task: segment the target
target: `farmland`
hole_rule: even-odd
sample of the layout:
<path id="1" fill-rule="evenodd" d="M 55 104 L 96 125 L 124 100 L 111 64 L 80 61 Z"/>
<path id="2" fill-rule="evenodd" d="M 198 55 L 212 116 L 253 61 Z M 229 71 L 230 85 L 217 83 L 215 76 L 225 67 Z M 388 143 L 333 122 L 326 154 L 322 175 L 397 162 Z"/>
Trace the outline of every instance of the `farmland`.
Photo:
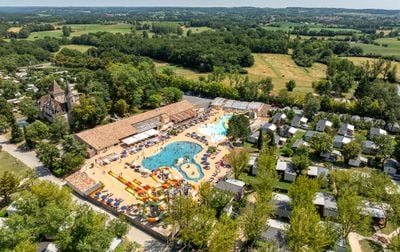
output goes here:
<path id="1" fill-rule="evenodd" d="M 364 64 L 368 61 L 372 62 L 378 60 L 374 58 L 362 57 L 344 57 L 347 59 L 351 60 L 355 65 L 360 66 Z M 397 69 L 400 70 L 400 62 L 393 62 L 393 64 L 397 65 Z M 400 72 L 398 72 L 397 75 L 398 78 L 400 78 Z"/>
<path id="2" fill-rule="evenodd" d="M 362 48 L 363 48 L 365 54 L 373 54 L 387 56 L 393 55 L 398 56 L 400 56 L 400 40 L 397 39 L 399 38 L 383 38 L 375 40 L 375 42 L 381 44 L 379 47 L 379 45 L 367 44 L 357 43 L 356 45 Z M 387 47 L 381 45 L 387 44 Z"/>
<path id="3" fill-rule="evenodd" d="M 267 77 L 271 77 L 274 85 L 274 91 L 278 91 L 285 88 L 285 84 L 290 80 L 295 80 L 297 84 L 295 91 L 304 94 L 308 92 L 312 92 L 312 83 L 313 81 L 325 78 L 326 66 L 319 63 L 314 64 L 311 68 L 300 67 L 295 64 L 290 55 L 276 54 L 253 54 L 255 61 L 254 66 L 247 68 L 249 78 L 256 81 Z M 154 61 L 157 70 L 161 71 L 166 68 L 170 68 L 174 70 L 176 75 L 184 77 L 191 80 L 197 80 L 199 76 L 206 76 L 207 74 L 198 72 L 194 70 L 171 64 L 159 61 Z"/>
<path id="4" fill-rule="evenodd" d="M 324 78 L 326 74 L 326 66 L 322 64 L 318 63 L 309 68 L 300 67 L 295 64 L 290 55 L 274 54 L 254 54 L 255 62 L 253 66 L 247 69 L 250 79 L 257 80 L 267 77 L 271 77 L 274 84 L 274 90 L 277 91 L 285 88 L 285 84 L 290 80 L 295 80 L 297 84 L 295 91 L 301 93 L 312 92 L 312 82 Z"/>
<path id="5" fill-rule="evenodd" d="M 88 49 L 92 48 L 91 46 L 79 45 L 62 45 L 60 50 L 64 49 L 62 48 L 67 48 L 72 50 L 76 50 L 82 53 L 85 53 Z"/>
<path id="6" fill-rule="evenodd" d="M 72 29 L 71 37 L 75 36 L 79 36 L 83 34 L 100 32 L 121 33 L 130 33 L 132 25 L 126 24 L 121 23 L 119 24 L 104 25 L 100 24 L 77 24 L 69 25 Z M 61 27 L 57 25 L 57 29 L 53 31 L 32 32 L 28 38 L 28 40 L 32 40 L 41 39 L 47 37 L 52 37 L 61 38 L 62 34 Z"/>

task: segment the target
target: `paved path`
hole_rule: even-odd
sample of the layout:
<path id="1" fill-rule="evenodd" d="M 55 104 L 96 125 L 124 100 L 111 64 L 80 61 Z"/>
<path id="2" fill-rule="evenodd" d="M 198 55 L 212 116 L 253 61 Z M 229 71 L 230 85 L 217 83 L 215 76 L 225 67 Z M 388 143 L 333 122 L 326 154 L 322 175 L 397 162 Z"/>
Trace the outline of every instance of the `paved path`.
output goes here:
<path id="1" fill-rule="evenodd" d="M 48 169 L 43 166 L 39 160 L 38 160 L 34 151 L 23 152 L 17 149 L 17 147 L 6 139 L 4 135 L 0 135 L 0 145 L 2 145 L 3 151 L 5 151 L 31 168 L 34 169 L 40 179 L 41 179 L 53 182 L 60 186 L 65 185 L 65 181 L 52 175 Z M 158 240 L 141 230 L 134 227 L 130 224 L 131 227 L 127 235 L 127 236 L 130 241 L 134 241 L 140 244 L 144 251 L 169 251 L 169 250 L 166 244 Z M 99 207 L 79 197 L 74 194 L 72 194 L 73 199 L 79 204 L 85 204 L 89 205 L 92 209 L 98 212 L 104 213 L 110 216 L 110 218 L 116 218 L 115 216 Z"/>

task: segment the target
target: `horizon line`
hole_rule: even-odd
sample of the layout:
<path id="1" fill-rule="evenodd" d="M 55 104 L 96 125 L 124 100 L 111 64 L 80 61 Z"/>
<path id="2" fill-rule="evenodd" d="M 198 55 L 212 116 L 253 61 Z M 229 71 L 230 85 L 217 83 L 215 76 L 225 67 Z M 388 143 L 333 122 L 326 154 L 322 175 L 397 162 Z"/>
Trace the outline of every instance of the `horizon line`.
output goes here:
<path id="1" fill-rule="evenodd" d="M 276 7 L 272 7 L 264 6 L 266 7 L 256 6 L 194 6 L 172 5 L 150 5 L 146 6 L 124 5 L 101 5 L 97 6 L 73 5 L 70 6 L 66 5 L 24 5 L 25 6 L 19 5 L 14 5 L 16 6 L 8 5 L 6 6 L 0 5 L 0 8 L 25 8 L 34 7 L 57 8 L 122 8 L 120 7 L 129 8 L 166 8 L 164 7 L 171 8 L 245 8 L 268 9 L 283 9 L 292 8 L 315 9 L 332 9 L 355 10 L 375 10 L 396 11 L 400 11 L 400 9 L 396 9 L 374 8 L 358 8 L 336 7 L 310 7 L 296 6 Z"/>

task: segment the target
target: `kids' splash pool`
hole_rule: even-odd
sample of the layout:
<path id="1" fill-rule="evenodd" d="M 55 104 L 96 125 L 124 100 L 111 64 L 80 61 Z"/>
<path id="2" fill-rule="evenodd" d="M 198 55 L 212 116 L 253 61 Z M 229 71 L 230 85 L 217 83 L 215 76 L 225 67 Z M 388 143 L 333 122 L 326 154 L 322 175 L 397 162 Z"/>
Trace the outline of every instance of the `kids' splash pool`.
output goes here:
<path id="1" fill-rule="evenodd" d="M 177 141 L 179 142 L 174 142 L 167 145 L 158 153 L 144 159 L 142 162 L 143 167 L 151 171 L 160 167 L 169 166 L 167 167 L 172 167 L 179 171 L 186 180 L 197 181 L 204 177 L 204 174 L 200 165 L 193 159 L 197 154 L 203 150 L 202 146 L 196 143 L 185 141 Z M 190 171 L 188 167 L 194 168 L 195 170 Z"/>
<path id="2" fill-rule="evenodd" d="M 233 116 L 229 114 L 220 117 L 218 122 L 217 123 L 201 125 L 198 129 L 199 133 L 203 134 L 204 135 L 210 136 L 211 140 L 211 142 L 215 143 L 220 141 L 224 139 L 226 137 L 227 133 L 227 128 L 225 125 L 228 120 Z"/>

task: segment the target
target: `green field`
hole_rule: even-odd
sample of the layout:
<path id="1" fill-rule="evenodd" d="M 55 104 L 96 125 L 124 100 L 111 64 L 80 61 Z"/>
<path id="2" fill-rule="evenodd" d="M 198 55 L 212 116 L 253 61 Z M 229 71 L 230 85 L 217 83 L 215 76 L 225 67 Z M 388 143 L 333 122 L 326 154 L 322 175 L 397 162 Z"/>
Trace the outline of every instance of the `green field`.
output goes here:
<path id="1" fill-rule="evenodd" d="M 360 66 L 361 66 L 367 62 L 367 61 L 372 62 L 376 61 L 378 59 L 373 58 L 363 57 L 343 57 L 347 59 L 348 59 L 354 63 L 355 65 Z M 397 69 L 400 69 L 400 62 L 394 62 L 393 60 L 392 64 L 397 65 Z M 397 75 L 397 76 L 400 80 L 400 73 L 398 70 Z"/>
<path id="2" fill-rule="evenodd" d="M 286 88 L 286 83 L 290 80 L 296 80 L 296 85 L 295 92 L 305 94 L 313 91 L 311 82 L 326 78 L 326 65 L 318 63 L 313 64 L 313 66 L 309 68 L 299 67 L 293 60 L 290 55 L 278 54 L 253 54 L 255 61 L 253 67 L 245 68 L 248 72 L 248 75 L 251 80 L 257 81 L 263 78 L 271 77 L 274 85 L 274 91 L 277 92 L 282 89 Z M 154 60 L 157 71 L 161 71 L 166 68 L 170 68 L 174 70 L 176 75 L 184 77 L 191 80 L 198 80 L 199 76 L 207 76 L 207 73 L 199 73 L 198 71 L 163 62 Z M 225 83 L 228 83 L 227 79 Z"/>
<path id="3" fill-rule="evenodd" d="M 348 31 L 356 33 L 358 33 L 361 31 L 354 29 L 350 29 L 338 27 L 326 27 L 322 24 L 309 24 L 303 23 L 283 22 L 277 22 L 279 23 L 274 23 L 273 26 L 269 25 L 264 26 L 265 29 L 270 30 L 280 30 L 287 31 L 292 30 L 296 27 L 301 27 L 305 26 L 309 27 L 310 30 L 315 31 L 320 31 L 321 29 L 333 31 Z"/>
<path id="4" fill-rule="evenodd" d="M 1 151 L 0 154 L 0 174 L 1 174 L 6 171 L 11 171 L 18 175 L 19 176 L 24 176 L 24 175 L 30 168 L 28 167 L 20 161 L 19 161 L 6 152 L 5 151 Z"/>
<path id="5" fill-rule="evenodd" d="M 60 50 L 63 50 L 61 49 L 66 48 L 79 51 L 79 52 L 84 53 L 89 49 L 93 47 L 92 46 L 80 45 L 64 45 L 62 46 L 61 46 Z"/>
<path id="6" fill-rule="evenodd" d="M 312 86 L 312 82 L 322 79 L 326 77 L 326 65 L 318 63 L 313 64 L 313 66 L 309 68 L 299 67 L 293 60 L 290 55 L 278 54 L 254 54 L 255 62 L 253 66 L 247 69 L 250 79 L 255 80 L 259 80 L 263 78 L 270 77 L 272 78 L 274 86 L 274 91 L 278 91 L 285 88 L 286 83 L 290 80 L 296 80 L 296 85 L 295 92 L 304 94 L 313 91 Z"/>
<path id="7" fill-rule="evenodd" d="M 394 55 L 396 56 L 400 56 L 400 41 L 396 38 L 381 38 L 383 39 L 378 39 L 374 41 L 382 45 L 383 44 L 387 44 L 388 46 L 387 47 L 370 44 L 365 44 L 359 43 L 355 44 L 363 49 L 365 54 L 376 54 L 386 56 Z"/>
<path id="8" fill-rule="evenodd" d="M 103 24 L 73 24 L 67 26 L 71 26 L 72 30 L 70 37 L 77 36 L 84 34 L 100 32 L 121 33 L 130 33 L 132 25 L 128 24 L 120 23 L 122 24 L 101 25 Z M 41 39 L 47 37 L 51 37 L 62 38 L 62 33 L 61 28 L 59 25 L 56 30 L 52 31 L 34 32 L 29 35 L 28 40 L 32 40 Z"/>

